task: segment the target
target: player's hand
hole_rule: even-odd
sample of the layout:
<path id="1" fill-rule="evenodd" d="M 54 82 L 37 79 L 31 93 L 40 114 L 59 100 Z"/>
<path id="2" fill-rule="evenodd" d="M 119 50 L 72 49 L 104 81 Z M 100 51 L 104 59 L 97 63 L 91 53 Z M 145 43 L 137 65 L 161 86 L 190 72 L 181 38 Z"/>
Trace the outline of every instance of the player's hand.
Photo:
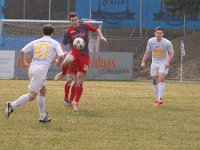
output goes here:
<path id="1" fill-rule="evenodd" d="M 64 56 L 65 58 L 68 54 L 68 52 L 64 52 Z"/>
<path id="2" fill-rule="evenodd" d="M 53 59 L 51 62 L 51 64 L 54 64 L 56 61 L 56 59 Z"/>
<path id="3" fill-rule="evenodd" d="M 146 66 L 145 62 L 142 62 L 141 65 L 142 68 L 145 68 Z"/>
<path id="4" fill-rule="evenodd" d="M 166 69 L 170 67 L 168 66 L 170 66 L 168 62 L 165 64 L 165 67 Z"/>
<path id="5" fill-rule="evenodd" d="M 105 37 L 101 37 L 101 40 L 105 42 L 107 42 L 107 39 Z"/>
<path id="6" fill-rule="evenodd" d="M 26 61 L 24 61 L 24 64 L 25 68 L 28 68 L 30 64 Z"/>
<path id="7" fill-rule="evenodd" d="M 59 67 L 61 63 L 59 61 L 58 63 L 58 59 L 55 64 L 56 67 Z"/>

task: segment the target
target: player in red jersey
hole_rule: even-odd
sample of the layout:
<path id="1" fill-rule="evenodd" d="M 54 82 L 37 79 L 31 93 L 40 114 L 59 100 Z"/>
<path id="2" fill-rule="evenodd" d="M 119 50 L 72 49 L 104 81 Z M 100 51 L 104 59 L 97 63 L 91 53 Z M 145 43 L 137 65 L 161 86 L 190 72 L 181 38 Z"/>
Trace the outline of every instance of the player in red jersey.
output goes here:
<path id="1" fill-rule="evenodd" d="M 77 62 L 77 72 L 76 79 L 77 81 L 75 87 L 75 98 L 72 106 L 74 111 L 77 111 L 77 105 L 82 94 L 83 90 L 83 86 L 84 78 L 87 73 L 89 65 L 90 58 L 89 53 L 88 45 L 89 41 L 89 36 L 88 38 L 89 31 L 96 32 L 97 32 L 100 37 L 101 40 L 105 42 L 107 42 L 107 40 L 103 35 L 100 29 L 99 29 L 92 25 L 88 23 L 85 23 L 79 20 L 77 13 L 73 12 L 72 11 L 69 15 L 69 18 L 71 25 L 65 32 L 63 42 L 62 40 L 61 46 L 64 47 L 69 41 L 70 45 L 70 53 L 68 54 L 67 55 L 63 63 L 63 67 L 61 68 L 68 68 L 71 63 L 73 62 Z M 82 50 L 78 50 L 73 47 L 73 40 L 78 37 L 81 37 L 85 42 L 85 46 Z M 57 79 L 62 78 L 62 74 L 61 76 L 56 75 Z M 66 69 L 61 69 L 64 70 Z"/>
<path id="2" fill-rule="evenodd" d="M 77 64 L 78 63 L 74 62 L 70 64 L 67 70 L 67 78 L 64 89 L 64 103 L 67 107 L 68 105 L 72 106 L 72 103 L 74 99 L 75 95 L 76 78 L 77 70 Z M 73 82 L 74 80 L 74 84 L 71 86 L 72 80 Z M 70 92 L 70 97 L 69 94 L 69 90 Z M 70 86 L 71 87 L 71 91 L 70 88 Z"/>
<path id="3" fill-rule="evenodd" d="M 76 80 L 77 68 L 77 64 L 78 63 L 74 62 L 70 64 L 69 67 L 65 68 L 62 64 L 62 71 L 55 76 L 54 80 L 58 80 L 58 76 L 59 78 L 59 79 L 65 76 L 65 75 L 67 76 L 66 81 L 64 88 L 64 104 L 67 106 L 72 106 L 72 102 L 75 96 L 75 90 Z M 66 56 L 68 53 L 69 52 L 65 52 L 64 54 L 65 58 Z M 72 81 L 74 81 L 74 84 L 71 86 Z M 69 95 L 70 92 L 70 97 Z"/>

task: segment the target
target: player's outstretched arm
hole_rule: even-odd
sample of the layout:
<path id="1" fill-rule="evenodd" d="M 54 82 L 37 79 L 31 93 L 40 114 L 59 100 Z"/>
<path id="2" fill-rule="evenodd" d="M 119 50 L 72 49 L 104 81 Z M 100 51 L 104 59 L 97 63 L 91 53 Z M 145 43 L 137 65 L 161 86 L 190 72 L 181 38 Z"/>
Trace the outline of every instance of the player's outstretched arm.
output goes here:
<path id="1" fill-rule="evenodd" d="M 141 67 L 144 68 L 146 67 L 146 61 L 149 56 L 150 53 L 151 52 L 146 50 L 142 60 Z"/>
<path id="2" fill-rule="evenodd" d="M 174 56 L 174 52 L 171 52 L 169 55 L 167 62 L 165 66 L 167 67 L 165 68 L 169 68 L 170 65 L 169 65 Z"/>
<path id="3" fill-rule="evenodd" d="M 24 65 L 27 67 L 29 67 L 29 64 L 26 60 L 26 53 L 25 52 L 21 50 L 20 52 L 20 56 Z"/>
<path id="4" fill-rule="evenodd" d="M 58 61 L 56 61 L 56 67 L 59 67 L 61 64 L 64 58 L 64 55 L 60 56 L 59 56 Z"/>
<path id="5" fill-rule="evenodd" d="M 97 32 L 100 37 L 100 39 L 104 41 L 105 42 L 107 42 L 107 40 L 103 35 L 100 29 L 97 29 Z"/>

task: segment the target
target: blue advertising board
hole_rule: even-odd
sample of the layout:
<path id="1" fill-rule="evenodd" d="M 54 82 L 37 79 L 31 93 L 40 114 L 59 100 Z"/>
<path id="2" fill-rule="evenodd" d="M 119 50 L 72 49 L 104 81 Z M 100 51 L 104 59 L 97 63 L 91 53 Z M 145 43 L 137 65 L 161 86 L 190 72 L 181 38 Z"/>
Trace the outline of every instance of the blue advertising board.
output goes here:
<path id="1" fill-rule="evenodd" d="M 143 28 L 154 28 L 157 26 L 161 26 L 165 28 L 182 28 L 184 27 L 183 23 L 183 16 L 175 16 L 167 12 L 161 0 L 84 0 L 84 4 L 82 0 L 76 0 L 76 10 L 79 15 L 80 18 L 90 18 L 96 20 L 101 20 L 104 22 L 104 26 L 112 27 L 139 28 L 141 23 Z M 200 20 L 199 16 L 187 16 L 187 28 L 190 29 L 199 29 L 200 27 Z M 143 13 L 140 13 L 140 9 L 141 11 Z M 142 18 L 140 21 L 140 17 Z M 91 6 L 90 4 L 91 1 Z"/>

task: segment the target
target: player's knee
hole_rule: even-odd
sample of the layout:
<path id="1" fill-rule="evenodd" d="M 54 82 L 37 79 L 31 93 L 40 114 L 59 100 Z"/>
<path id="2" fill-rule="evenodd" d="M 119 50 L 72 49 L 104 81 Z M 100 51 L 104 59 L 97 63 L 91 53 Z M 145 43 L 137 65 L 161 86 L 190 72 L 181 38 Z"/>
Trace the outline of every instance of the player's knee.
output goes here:
<path id="1" fill-rule="evenodd" d="M 31 101 L 35 100 L 35 99 L 37 95 L 37 93 L 30 92 L 28 96 L 29 96 L 29 100 Z"/>
<path id="2" fill-rule="evenodd" d="M 165 77 L 161 76 L 159 79 L 159 82 L 164 82 L 165 81 Z"/>
<path id="3" fill-rule="evenodd" d="M 63 63 L 65 67 L 70 66 L 68 65 L 74 61 L 74 59 L 73 55 L 67 55 Z"/>
<path id="4" fill-rule="evenodd" d="M 72 83 L 72 79 L 67 79 L 66 84 L 70 85 Z"/>
<path id="5" fill-rule="evenodd" d="M 40 96 L 46 96 L 46 87 L 44 85 L 40 91 Z"/>
<path id="6" fill-rule="evenodd" d="M 83 85 L 84 80 L 77 80 L 76 85 Z"/>
<path id="7" fill-rule="evenodd" d="M 74 79 L 74 75 L 68 74 L 67 77 L 67 83 L 70 83 L 71 85 L 71 83 Z"/>
<path id="8" fill-rule="evenodd" d="M 152 79 L 152 83 L 153 85 L 157 85 L 157 83 L 155 77 L 153 75 Z"/>

